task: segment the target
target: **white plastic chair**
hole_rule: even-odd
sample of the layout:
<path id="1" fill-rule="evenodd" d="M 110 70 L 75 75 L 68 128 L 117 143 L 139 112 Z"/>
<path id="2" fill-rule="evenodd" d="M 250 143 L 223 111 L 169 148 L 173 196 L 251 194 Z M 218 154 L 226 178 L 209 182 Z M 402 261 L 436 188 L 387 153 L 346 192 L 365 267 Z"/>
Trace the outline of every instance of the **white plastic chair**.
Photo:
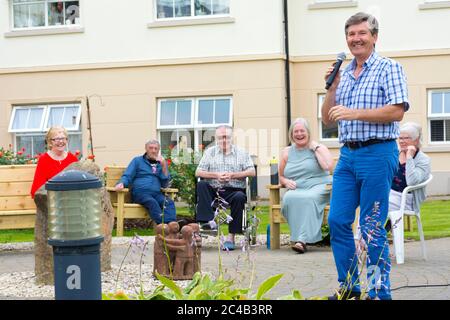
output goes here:
<path id="1" fill-rule="evenodd" d="M 425 181 L 417 185 L 412 186 L 408 186 L 404 189 L 402 193 L 400 209 L 395 211 L 390 211 L 388 214 L 388 219 L 390 219 L 392 228 L 391 230 L 393 238 L 396 260 L 397 264 L 404 264 L 404 222 L 403 218 L 405 215 L 410 216 L 415 216 L 416 218 L 422 248 L 422 252 L 424 260 L 427 259 L 423 229 L 420 214 L 420 207 L 418 212 L 407 210 L 405 210 L 406 201 L 406 197 L 409 192 L 422 188 L 425 188 L 433 178 L 431 174 L 430 174 L 429 178 Z"/>

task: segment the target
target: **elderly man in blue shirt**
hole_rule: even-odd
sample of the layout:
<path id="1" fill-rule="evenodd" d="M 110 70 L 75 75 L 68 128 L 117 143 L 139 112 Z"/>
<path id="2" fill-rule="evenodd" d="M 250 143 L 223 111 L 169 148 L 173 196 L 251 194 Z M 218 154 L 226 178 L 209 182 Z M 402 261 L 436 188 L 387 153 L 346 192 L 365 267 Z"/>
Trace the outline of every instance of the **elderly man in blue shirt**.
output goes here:
<path id="1" fill-rule="evenodd" d="M 342 144 L 340 155 L 333 177 L 333 190 L 328 221 L 330 227 L 331 243 L 337 269 L 340 286 L 339 294 L 329 298 L 359 299 L 361 295 L 358 261 L 352 229 L 356 207 L 360 207 L 360 230 L 368 250 L 367 261 L 368 299 L 391 299 L 389 275 L 390 271 L 389 248 L 384 225 L 387 219 L 390 187 L 398 164 L 398 148 L 395 140 L 399 137 L 399 122 L 409 108 L 406 79 L 401 64 L 391 59 L 379 56 L 374 48 L 378 37 L 378 23 L 374 16 L 364 13 L 358 13 L 348 19 L 345 25 L 345 32 L 347 45 L 354 58 L 341 74 L 338 74 L 327 93 L 322 106 L 322 117 L 325 124 L 337 121 L 339 126 L 339 139 Z M 325 80 L 329 77 L 334 67 L 330 67 L 326 73 Z"/>
<path id="2" fill-rule="evenodd" d="M 144 155 L 138 156 L 132 160 L 123 174 L 119 182 L 115 187 L 116 190 L 120 190 L 126 187 L 131 187 L 131 191 L 133 202 L 143 205 L 147 210 L 151 218 L 156 224 L 160 224 L 164 219 L 164 223 L 168 223 L 176 220 L 176 212 L 173 200 L 163 195 L 160 189 L 168 186 L 170 175 L 168 171 L 168 165 L 165 159 L 160 153 L 160 143 L 156 140 L 150 140 L 145 145 L 145 151 Z"/>

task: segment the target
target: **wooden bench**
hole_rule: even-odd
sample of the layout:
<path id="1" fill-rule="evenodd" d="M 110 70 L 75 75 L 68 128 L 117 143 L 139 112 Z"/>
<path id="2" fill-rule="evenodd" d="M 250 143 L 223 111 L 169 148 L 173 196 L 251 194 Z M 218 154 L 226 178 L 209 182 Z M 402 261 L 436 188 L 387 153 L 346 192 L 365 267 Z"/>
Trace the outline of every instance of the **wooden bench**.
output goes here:
<path id="1" fill-rule="evenodd" d="M 34 176 L 36 165 L 0 165 L 0 230 L 33 228 L 35 227 L 36 211 L 36 206 L 30 194 L 31 187 Z"/>
<path id="2" fill-rule="evenodd" d="M 283 223 L 287 223 L 281 211 L 282 206 L 281 201 L 281 197 L 280 193 L 282 188 L 281 185 L 268 185 L 267 187 L 269 190 L 269 201 L 270 205 L 269 210 L 270 234 L 270 250 L 280 249 L 280 225 Z M 321 223 L 326 226 L 328 222 L 329 205 L 327 205 L 324 210 L 323 222 Z M 327 185 L 327 187 L 331 193 L 331 184 Z"/>
<path id="3" fill-rule="evenodd" d="M 125 188 L 119 191 L 114 190 L 114 186 L 117 184 L 126 168 L 125 166 L 105 166 L 106 180 L 106 188 L 110 195 L 112 205 L 115 211 L 115 216 L 117 220 L 117 236 L 123 236 L 124 219 L 150 219 L 149 215 L 146 209 L 141 204 L 132 203 L 129 189 Z M 165 194 L 174 199 L 178 189 L 170 188 L 162 188 L 161 191 Z"/>
<path id="4" fill-rule="evenodd" d="M 282 207 L 280 193 L 282 188 L 281 185 L 268 185 L 267 187 L 269 190 L 269 200 L 270 204 L 269 211 L 270 235 L 270 249 L 280 249 L 280 224 L 283 223 L 287 223 L 287 222 L 281 212 Z M 354 235 L 356 234 L 359 220 L 359 206 L 356 210 L 354 222 L 352 226 Z M 324 208 L 324 213 L 322 225 L 328 225 L 328 216 L 330 208 L 329 204 Z M 336 165 L 339 158 L 333 158 L 333 166 L 330 171 L 330 175 L 332 176 Z M 330 191 L 330 196 L 331 198 L 332 187 L 331 183 L 325 187 Z"/>

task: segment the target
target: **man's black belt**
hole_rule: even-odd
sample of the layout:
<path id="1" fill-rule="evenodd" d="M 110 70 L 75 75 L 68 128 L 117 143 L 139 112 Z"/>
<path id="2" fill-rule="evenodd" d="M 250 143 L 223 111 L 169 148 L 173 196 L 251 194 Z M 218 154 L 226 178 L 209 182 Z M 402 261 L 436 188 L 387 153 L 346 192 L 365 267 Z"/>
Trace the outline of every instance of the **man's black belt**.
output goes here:
<path id="1" fill-rule="evenodd" d="M 364 147 L 375 144 L 389 142 L 395 140 L 393 139 L 382 140 L 380 139 L 369 139 L 371 140 L 361 141 L 345 142 L 344 145 L 349 148 L 352 149 L 358 149 L 362 147 Z"/>

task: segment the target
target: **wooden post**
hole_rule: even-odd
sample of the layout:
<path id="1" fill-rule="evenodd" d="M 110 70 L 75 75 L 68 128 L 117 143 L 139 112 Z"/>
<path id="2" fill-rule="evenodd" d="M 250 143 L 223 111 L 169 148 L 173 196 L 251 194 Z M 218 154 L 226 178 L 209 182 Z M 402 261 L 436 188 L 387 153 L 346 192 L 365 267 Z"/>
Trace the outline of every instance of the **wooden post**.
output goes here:
<path id="1" fill-rule="evenodd" d="M 270 249 L 272 250 L 276 249 L 280 249 L 280 218 L 281 213 L 280 194 L 280 185 L 268 185 L 269 193 L 270 207 L 269 211 L 270 229 Z"/>
<path id="2" fill-rule="evenodd" d="M 117 207 L 116 215 L 117 223 L 117 233 L 116 235 L 121 237 L 123 236 L 124 222 L 124 201 L 125 193 L 123 192 L 118 192 L 117 199 L 118 200 Z"/>
<path id="3" fill-rule="evenodd" d="M 413 225 L 411 219 L 413 217 L 404 215 L 405 216 L 403 217 L 407 219 L 404 219 L 405 227 L 406 230 L 410 232 L 414 231 L 413 230 Z"/>

